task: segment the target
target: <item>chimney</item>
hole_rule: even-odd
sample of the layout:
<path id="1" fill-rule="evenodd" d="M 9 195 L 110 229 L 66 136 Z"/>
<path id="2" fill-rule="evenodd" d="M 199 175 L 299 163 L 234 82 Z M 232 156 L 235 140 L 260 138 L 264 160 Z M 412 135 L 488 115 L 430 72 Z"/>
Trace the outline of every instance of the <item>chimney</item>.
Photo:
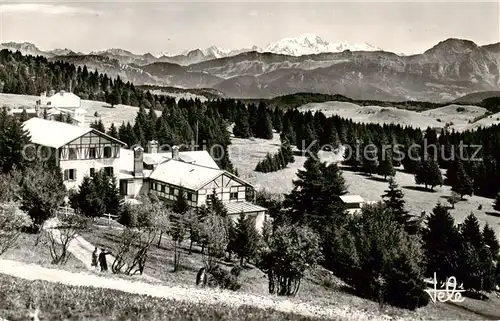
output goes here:
<path id="1" fill-rule="evenodd" d="M 133 176 L 136 177 L 143 177 L 143 154 L 144 150 L 141 146 L 137 146 L 133 148 L 134 160 L 134 169 Z"/>
<path id="2" fill-rule="evenodd" d="M 172 159 L 175 160 L 179 160 L 179 147 L 177 146 L 173 146 L 172 149 Z"/>
<path id="3" fill-rule="evenodd" d="M 153 154 L 158 153 L 158 142 L 156 140 L 148 141 L 147 152 Z"/>

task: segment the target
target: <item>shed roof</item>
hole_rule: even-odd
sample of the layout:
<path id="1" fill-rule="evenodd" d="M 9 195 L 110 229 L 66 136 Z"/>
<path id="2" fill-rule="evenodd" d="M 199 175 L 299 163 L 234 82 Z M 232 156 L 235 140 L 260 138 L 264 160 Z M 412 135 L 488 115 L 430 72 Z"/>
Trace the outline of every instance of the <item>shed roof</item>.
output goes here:
<path id="1" fill-rule="evenodd" d="M 57 121 L 47 120 L 35 117 L 28 120 L 23 123 L 23 128 L 29 132 L 32 143 L 53 148 L 59 148 L 80 137 L 90 132 L 94 132 L 104 136 L 125 146 L 126 144 L 103 133 L 89 127 L 81 127 Z"/>
<path id="2" fill-rule="evenodd" d="M 363 203 L 364 201 L 364 200 L 361 196 L 357 195 L 344 195 L 339 198 L 345 203 Z"/>
<path id="3" fill-rule="evenodd" d="M 243 213 L 258 212 L 267 211 L 267 209 L 257 205 L 244 201 L 240 202 L 230 202 L 224 203 L 229 215 L 239 214 Z"/>
<path id="4" fill-rule="evenodd" d="M 179 152 L 179 159 L 187 163 L 190 163 L 210 168 L 219 169 L 217 164 L 210 155 L 208 151 L 203 150 L 201 151 L 187 151 Z M 151 165 L 157 165 L 167 160 L 172 159 L 172 154 L 165 152 L 163 153 L 144 153 L 144 163 Z"/>

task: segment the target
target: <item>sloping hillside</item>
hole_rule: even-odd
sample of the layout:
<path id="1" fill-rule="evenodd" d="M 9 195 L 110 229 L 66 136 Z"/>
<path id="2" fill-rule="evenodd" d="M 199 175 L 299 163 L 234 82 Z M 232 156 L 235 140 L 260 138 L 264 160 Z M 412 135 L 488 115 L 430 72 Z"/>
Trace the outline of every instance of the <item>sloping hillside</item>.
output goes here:
<path id="1" fill-rule="evenodd" d="M 87 127 L 93 122 L 100 118 L 104 125 L 107 129 L 113 122 L 117 127 L 123 122 L 129 122 L 133 123 L 139 109 L 138 107 L 123 105 L 117 105 L 113 108 L 107 103 L 98 101 L 82 100 L 81 103 L 81 107 L 87 111 L 85 118 Z M 5 106 L 9 108 L 20 108 L 24 107 L 29 108 L 34 108 L 36 102 L 39 98 L 39 96 L 4 94 L 0 94 L 0 106 Z M 157 115 L 161 115 L 161 111 L 156 111 Z M 97 111 L 98 117 L 94 117 Z"/>

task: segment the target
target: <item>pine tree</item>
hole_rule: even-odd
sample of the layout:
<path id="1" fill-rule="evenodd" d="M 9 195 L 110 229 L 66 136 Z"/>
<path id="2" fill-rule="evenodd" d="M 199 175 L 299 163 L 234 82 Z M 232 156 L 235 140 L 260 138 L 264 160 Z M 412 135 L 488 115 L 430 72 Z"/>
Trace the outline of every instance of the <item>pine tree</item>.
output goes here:
<path id="1" fill-rule="evenodd" d="M 424 250 L 427 263 L 427 269 L 426 276 L 431 277 L 436 273 L 438 281 L 442 282 L 450 276 L 456 275 L 459 267 L 461 240 L 459 232 L 454 224 L 454 220 L 446 207 L 438 203 L 427 220 L 426 227 L 423 232 Z"/>
<path id="2" fill-rule="evenodd" d="M 189 210 L 189 206 L 186 199 L 185 194 L 185 192 L 181 189 L 180 189 L 175 202 L 172 209 L 175 213 L 179 214 L 183 214 L 187 212 Z"/>
<path id="3" fill-rule="evenodd" d="M 462 162 L 458 161 L 456 170 L 455 175 L 457 175 L 453 178 L 451 180 L 452 191 L 454 191 L 459 194 L 462 200 L 464 195 L 468 195 L 471 196 L 473 192 L 474 187 L 473 182 L 466 173 L 464 168 Z"/>
<path id="4" fill-rule="evenodd" d="M 494 283 L 494 273 L 493 258 L 491 250 L 487 248 L 480 227 L 479 222 L 472 212 L 464 221 L 460 227 L 462 242 L 462 247 L 460 259 L 460 267 L 457 276 L 463 283 L 464 289 L 469 290 L 484 291 L 482 290 L 490 291 Z"/>
<path id="5" fill-rule="evenodd" d="M 103 124 L 101 119 L 95 121 L 91 124 L 90 127 L 99 131 L 105 133 L 105 129 L 104 124 Z"/>
<path id="6" fill-rule="evenodd" d="M 358 168 L 362 163 L 361 155 L 361 150 L 359 142 L 356 135 L 352 132 L 347 138 L 347 143 L 345 147 L 346 148 L 343 157 L 344 157 L 343 164 L 354 168 Z"/>
<path id="7" fill-rule="evenodd" d="M 387 179 L 387 176 L 393 176 L 397 173 L 396 172 L 393 166 L 392 155 L 392 154 L 389 150 L 385 150 L 385 152 L 382 157 L 382 158 L 379 162 L 379 167 L 378 165 L 377 173 L 382 176 L 384 176 L 384 179 Z"/>
<path id="8" fill-rule="evenodd" d="M 2 109 L 0 112 L 0 168 L 2 172 L 7 173 L 15 166 L 21 169 L 27 164 L 27 160 L 24 156 L 24 148 L 30 141 L 30 137 L 27 131 L 24 130 L 21 123 L 11 115 L 8 115 L 6 109 Z M 29 152 L 28 148 L 25 152 Z"/>
<path id="9" fill-rule="evenodd" d="M 362 149 L 362 164 L 364 172 L 371 176 L 372 174 L 376 173 L 377 169 L 379 165 L 377 155 L 377 150 L 370 140 L 366 139 L 363 144 Z"/>
<path id="10" fill-rule="evenodd" d="M 25 108 L 24 107 L 20 117 L 20 122 L 24 122 L 28 120 L 28 116 Z"/>
<path id="11" fill-rule="evenodd" d="M 313 214 L 316 210 L 316 202 L 315 202 L 317 195 L 321 195 L 323 179 L 322 179 L 321 164 L 317 155 L 313 153 L 307 156 L 307 158 L 304 164 L 304 169 L 299 169 L 297 173 L 298 179 L 293 181 L 294 187 L 290 194 L 286 195 L 285 198 L 284 206 L 289 209 L 289 217 L 292 222 L 304 222 L 306 213 Z"/>
<path id="12" fill-rule="evenodd" d="M 483 229 L 482 235 L 483 237 L 484 242 L 489 248 L 492 254 L 493 258 L 498 258 L 498 257 L 500 250 L 500 245 L 495 233 L 495 232 L 492 227 L 491 227 L 486 223 Z"/>
<path id="13" fill-rule="evenodd" d="M 38 232 L 42 225 L 54 212 L 58 207 L 64 204 L 64 200 L 67 194 L 66 188 L 64 184 L 62 174 L 60 169 L 45 163 L 39 162 L 35 162 L 24 171 L 21 186 L 21 194 L 22 204 L 21 209 L 27 212 L 35 223 L 35 228 Z"/>
<path id="14" fill-rule="evenodd" d="M 250 133 L 250 127 L 248 113 L 245 107 L 244 109 L 240 111 L 240 115 L 235 120 L 235 124 L 233 128 L 233 133 L 235 137 L 242 138 L 248 138 L 251 136 Z"/>
<path id="15" fill-rule="evenodd" d="M 240 260 L 240 265 L 244 266 L 244 260 L 254 258 L 257 253 L 258 249 L 259 241 L 259 235 L 255 227 L 255 219 L 249 216 L 246 217 L 244 214 L 241 214 L 236 224 L 234 231 L 234 241 L 232 245 L 232 250 L 239 256 Z"/>
<path id="16" fill-rule="evenodd" d="M 432 160 L 422 161 L 418 168 L 415 177 L 416 184 L 424 184 L 426 189 L 427 189 L 429 185 L 432 191 L 435 186 L 442 185 L 443 181 L 442 177 L 441 172 L 436 162 Z"/>
<path id="17" fill-rule="evenodd" d="M 406 209 L 405 206 L 404 194 L 395 181 L 394 177 L 389 177 L 389 189 L 384 191 L 387 192 L 381 196 L 385 203 L 391 211 L 394 216 L 394 218 L 400 225 L 404 227 L 405 231 L 409 234 L 416 234 L 420 227 L 418 225 L 417 221 L 413 220 L 412 217 Z"/>
<path id="18" fill-rule="evenodd" d="M 108 135 L 114 138 L 119 139 L 119 135 L 117 130 L 113 122 L 110 126 L 110 127 L 107 133 Z"/>

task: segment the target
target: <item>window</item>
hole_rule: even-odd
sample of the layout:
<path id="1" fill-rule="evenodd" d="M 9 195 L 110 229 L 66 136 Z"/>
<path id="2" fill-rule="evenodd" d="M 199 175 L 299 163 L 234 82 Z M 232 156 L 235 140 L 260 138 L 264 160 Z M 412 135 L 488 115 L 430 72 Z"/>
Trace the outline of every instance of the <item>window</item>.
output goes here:
<path id="1" fill-rule="evenodd" d="M 174 195 L 175 189 L 171 187 L 169 189 L 169 193 L 170 195 Z"/>
<path id="2" fill-rule="evenodd" d="M 151 182 L 150 185 L 150 189 L 153 190 L 154 190 L 154 183 Z"/>
<path id="3" fill-rule="evenodd" d="M 165 191 L 165 185 L 160 185 L 160 189 L 163 194 Z"/>
<path id="4" fill-rule="evenodd" d="M 238 199 L 238 192 L 231 192 L 230 195 L 230 200 L 234 200 Z"/>
<path id="5" fill-rule="evenodd" d="M 192 200 L 192 196 L 193 194 L 189 192 L 186 192 L 186 200 L 191 201 Z"/>
<path id="6" fill-rule="evenodd" d="M 64 180 L 67 181 L 72 181 L 76 180 L 76 169 L 67 169 L 65 170 L 64 171 Z"/>
<path id="7" fill-rule="evenodd" d="M 89 158 L 96 158 L 97 153 L 96 152 L 96 148 L 94 147 L 90 147 L 89 150 Z"/>
<path id="8" fill-rule="evenodd" d="M 90 175 L 92 178 L 95 174 L 95 168 L 90 168 Z"/>
<path id="9" fill-rule="evenodd" d="M 69 158 L 70 160 L 74 160 L 77 159 L 77 149 L 74 147 L 70 147 L 69 150 Z"/>
<path id="10" fill-rule="evenodd" d="M 113 176 L 113 167 L 104 167 L 104 170 L 105 174 L 109 176 Z"/>
<path id="11" fill-rule="evenodd" d="M 108 158 L 112 157 L 112 150 L 110 146 L 105 146 L 104 149 L 104 158 Z"/>

